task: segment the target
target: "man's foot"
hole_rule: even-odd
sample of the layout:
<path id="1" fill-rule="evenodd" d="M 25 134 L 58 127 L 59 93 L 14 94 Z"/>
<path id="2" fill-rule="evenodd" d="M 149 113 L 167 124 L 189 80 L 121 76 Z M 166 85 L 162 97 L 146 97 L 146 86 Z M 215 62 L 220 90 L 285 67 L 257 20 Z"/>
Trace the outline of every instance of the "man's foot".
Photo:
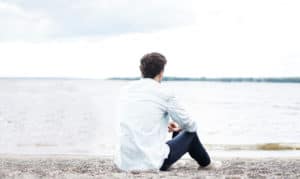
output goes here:
<path id="1" fill-rule="evenodd" d="M 220 161 L 210 161 L 212 162 L 208 165 L 204 167 L 200 166 L 199 167 L 198 169 L 201 170 L 202 169 L 207 170 L 211 170 L 216 169 L 214 170 L 221 168 L 222 166 L 222 162 Z"/>

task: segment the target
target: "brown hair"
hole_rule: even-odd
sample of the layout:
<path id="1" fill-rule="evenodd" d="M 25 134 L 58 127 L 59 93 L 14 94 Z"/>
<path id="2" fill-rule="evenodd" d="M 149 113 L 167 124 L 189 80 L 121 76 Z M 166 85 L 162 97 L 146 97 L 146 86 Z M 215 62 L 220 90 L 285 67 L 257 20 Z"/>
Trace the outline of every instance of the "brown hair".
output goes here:
<path id="1" fill-rule="evenodd" d="M 146 54 L 141 58 L 140 63 L 140 69 L 143 77 L 146 78 L 153 78 L 157 75 L 162 71 L 164 70 L 164 66 L 166 65 L 167 61 L 165 57 L 161 54 L 156 52 L 153 52 L 151 53 Z"/>

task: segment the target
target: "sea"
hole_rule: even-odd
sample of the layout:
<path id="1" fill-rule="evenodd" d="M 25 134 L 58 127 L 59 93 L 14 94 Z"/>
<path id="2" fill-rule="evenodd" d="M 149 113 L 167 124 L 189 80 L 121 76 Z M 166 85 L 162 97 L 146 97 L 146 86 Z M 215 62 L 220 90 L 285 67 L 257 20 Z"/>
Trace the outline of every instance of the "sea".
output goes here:
<path id="1" fill-rule="evenodd" d="M 45 78 L 1 78 L 0 83 L 0 154 L 73 154 L 112 155 L 116 140 L 116 122 L 115 118 L 117 99 L 120 88 L 132 81 L 119 80 Z M 273 157 L 281 156 L 300 157 L 300 83 L 245 82 L 187 81 L 164 81 L 160 84 L 173 91 L 198 125 L 198 134 L 201 141 L 210 153 L 217 156 L 246 156 L 263 157 L 268 156 Z"/>

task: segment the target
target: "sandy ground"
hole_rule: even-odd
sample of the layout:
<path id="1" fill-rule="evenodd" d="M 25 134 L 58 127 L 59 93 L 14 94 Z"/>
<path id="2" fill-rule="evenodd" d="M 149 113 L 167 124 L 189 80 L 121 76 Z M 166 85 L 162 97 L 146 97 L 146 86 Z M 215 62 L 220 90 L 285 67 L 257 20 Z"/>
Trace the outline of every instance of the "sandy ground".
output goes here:
<path id="1" fill-rule="evenodd" d="M 116 169 L 114 165 L 111 157 L 66 155 L 0 155 L 0 178 L 73 178 L 153 178 L 233 178 L 296 178 L 300 178 L 300 158 L 251 158 L 216 158 L 223 162 L 223 166 L 217 170 L 197 170 L 197 164 L 192 159 L 188 158 L 181 159 L 178 163 L 173 166 L 169 172 L 151 172 L 131 173 L 121 172 Z"/>

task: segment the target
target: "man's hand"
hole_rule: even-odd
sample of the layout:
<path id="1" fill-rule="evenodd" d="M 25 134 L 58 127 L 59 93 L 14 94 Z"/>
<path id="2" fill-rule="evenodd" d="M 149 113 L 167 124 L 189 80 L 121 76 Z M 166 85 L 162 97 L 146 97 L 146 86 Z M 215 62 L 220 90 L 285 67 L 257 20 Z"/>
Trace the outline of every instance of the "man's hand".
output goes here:
<path id="1" fill-rule="evenodd" d="M 168 132 L 179 132 L 181 129 L 177 123 L 175 122 L 169 122 L 168 128 Z"/>

